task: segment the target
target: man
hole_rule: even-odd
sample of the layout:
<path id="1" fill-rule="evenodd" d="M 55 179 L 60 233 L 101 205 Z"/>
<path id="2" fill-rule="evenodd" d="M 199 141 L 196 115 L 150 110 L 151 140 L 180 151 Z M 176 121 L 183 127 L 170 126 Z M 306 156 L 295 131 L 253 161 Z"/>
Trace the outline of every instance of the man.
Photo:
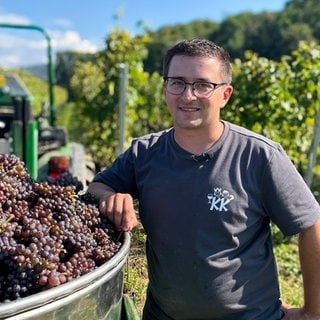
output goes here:
<path id="1" fill-rule="evenodd" d="M 220 119 L 220 110 L 225 107 L 233 91 L 231 66 L 228 54 L 220 47 L 209 41 L 200 38 L 180 42 L 167 52 L 164 62 L 164 75 L 163 93 L 173 120 L 173 128 L 133 140 L 131 147 L 108 168 L 97 175 L 88 190 L 100 201 L 100 211 L 108 216 L 119 230 L 129 231 L 138 224 L 134 210 L 133 199 L 139 199 L 139 215 L 147 235 L 147 255 L 149 271 L 149 283 L 143 319 L 148 320 L 187 319 L 262 320 L 289 319 L 293 320 L 320 319 L 320 210 L 318 204 L 280 145 L 252 132 Z M 270 227 L 270 219 L 287 235 L 299 234 L 299 244 L 305 294 L 305 308 L 291 308 L 281 303 L 275 262 L 273 254 Z"/>

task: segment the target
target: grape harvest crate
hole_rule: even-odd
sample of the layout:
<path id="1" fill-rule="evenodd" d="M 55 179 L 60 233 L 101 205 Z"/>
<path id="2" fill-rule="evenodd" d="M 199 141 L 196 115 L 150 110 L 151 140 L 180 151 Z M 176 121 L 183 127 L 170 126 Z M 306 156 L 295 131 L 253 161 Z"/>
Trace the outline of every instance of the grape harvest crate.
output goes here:
<path id="1" fill-rule="evenodd" d="M 123 278 L 122 267 L 127 259 L 130 246 L 130 235 L 124 232 L 122 245 L 119 251 L 108 261 L 96 269 L 74 280 L 61 285 L 27 297 L 6 303 L 0 303 L 0 319 L 15 320 L 70 320 L 74 319 L 89 320 L 139 320 L 140 318 L 134 303 L 129 296 L 123 294 Z"/>

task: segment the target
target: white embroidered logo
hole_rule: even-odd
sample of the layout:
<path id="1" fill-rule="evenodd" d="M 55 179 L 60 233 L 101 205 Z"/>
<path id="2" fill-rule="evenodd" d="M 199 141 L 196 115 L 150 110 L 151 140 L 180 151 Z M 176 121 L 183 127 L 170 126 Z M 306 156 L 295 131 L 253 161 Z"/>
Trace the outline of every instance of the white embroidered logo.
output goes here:
<path id="1" fill-rule="evenodd" d="M 227 204 L 234 199 L 234 196 L 230 194 L 228 190 L 222 190 L 222 188 L 214 188 L 214 193 L 212 194 L 207 194 L 208 202 L 210 205 L 210 210 L 213 211 L 226 212 L 228 211 Z"/>

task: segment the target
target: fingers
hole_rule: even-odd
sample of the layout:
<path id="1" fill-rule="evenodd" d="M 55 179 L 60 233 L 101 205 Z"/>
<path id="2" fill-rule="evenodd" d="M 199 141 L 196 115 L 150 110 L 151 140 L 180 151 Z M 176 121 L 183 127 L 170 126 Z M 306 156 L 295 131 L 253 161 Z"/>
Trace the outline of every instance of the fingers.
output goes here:
<path id="1" fill-rule="evenodd" d="M 292 309 L 291 307 L 285 312 L 285 316 L 281 319 L 286 320 L 316 320 L 320 318 L 316 317 L 309 316 L 303 308 L 297 308 L 293 307 Z"/>
<path id="2" fill-rule="evenodd" d="M 134 208 L 132 196 L 128 194 L 115 193 L 105 198 L 101 199 L 99 208 L 101 213 L 106 215 L 109 220 L 113 222 L 115 227 L 118 231 L 122 230 L 123 231 L 129 231 L 138 225 L 138 222 Z"/>
<path id="3" fill-rule="evenodd" d="M 281 309 L 283 313 L 283 315 L 281 319 L 286 320 L 284 319 L 288 319 L 287 314 L 288 310 L 292 308 L 293 308 L 293 307 L 283 302 L 282 301 Z"/>
<path id="4" fill-rule="evenodd" d="M 138 223 L 138 222 L 134 208 L 133 201 L 131 197 L 131 196 L 124 198 L 122 209 L 122 216 L 121 225 L 121 229 L 125 231 L 130 231 L 139 224 Z"/>
<path id="5" fill-rule="evenodd" d="M 285 303 L 282 303 L 281 309 L 285 312 L 288 311 L 288 310 L 293 308 L 293 307 Z"/>

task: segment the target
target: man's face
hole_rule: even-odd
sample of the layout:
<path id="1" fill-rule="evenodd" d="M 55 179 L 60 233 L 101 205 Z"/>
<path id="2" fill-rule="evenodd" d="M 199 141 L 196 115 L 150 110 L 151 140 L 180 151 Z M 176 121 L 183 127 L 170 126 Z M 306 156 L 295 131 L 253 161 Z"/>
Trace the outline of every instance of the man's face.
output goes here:
<path id="1" fill-rule="evenodd" d="M 175 95 L 168 92 L 164 84 L 163 92 L 176 129 L 203 129 L 207 130 L 216 127 L 220 117 L 220 111 L 226 104 L 232 93 L 232 87 L 228 85 L 223 85 L 215 89 L 208 97 L 200 98 L 195 95 L 192 86 L 187 85 L 185 91 L 179 95 Z M 195 57 L 185 56 L 174 56 L 171 61 L 168 73 L 168 77 L 172 77 L 182 79 L 189 84 L 198 81 L 217 83 L 224 82 L 221 76 L 219 60 L 217 58 L 200 56 Z"/>

